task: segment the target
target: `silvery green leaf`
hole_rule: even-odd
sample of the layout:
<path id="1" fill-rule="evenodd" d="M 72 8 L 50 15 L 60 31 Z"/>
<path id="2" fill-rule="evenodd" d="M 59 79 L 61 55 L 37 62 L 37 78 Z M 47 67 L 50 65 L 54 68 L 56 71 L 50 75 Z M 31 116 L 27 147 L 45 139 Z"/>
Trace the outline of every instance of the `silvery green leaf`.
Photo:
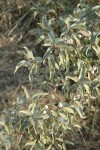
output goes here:
<path id="1" fill-rule="evenodd" d="M 75 108 L 79 115 L 82 119 L 85 119 L 86 117 L 83 113 L 83 111 L 77 106 L 75 106 Z"/>
<path id="2" fill-rule="evenodd" d="M 77 63 L 78 69 L 78 71 L 80 71 L 83 64 L 83 61 L 79 59 L 78 59 Z"/>
<path id="3" fill-rule="evenodd" d="M 40 140 L 42 141 L 44 145 L 47 143 L 46 137 L 42 134 L 40 136 Z"/>
<path id="4" fill-rule="evenodd" d="M 43 57 L 44 60 L 48 58 L 53 49 L 52 47 L 49 47 Z"/>
<path id="5" fill-rule="evenodd" d="M 32 141 L 28 142 L 24 145 L 27 146 L 34 146 L 33 149 L 35 147 L 37 140 Z"/>
<path id="6" fill-rule="evenodd" d="M 38 121 L 40 119 L 31 117 L 29 118 L 30 120 L 30 122 L 34 129 L 36 136 L 37 134 L 38 124 L 39 126 Z"/>
<path id="7" fill-rule="evenodd" d="M 46 44 L 46 41 L 43 45 L 43 46 L 48 47 L 52 47 L 52 43 L 51 42 L 47 42 Z"/>
<path id="8" fill-rule="evenodd" d="M 33 72 L 31 70 L 29 73 L 29 80 L 32 84 L 33 80 Z"/>
<path id="9" fill-rule="evenodd" d="M 67 17 L 64 18 L 60 17 L 60 21 L 61 20 L 66 24 L 68 29 L 70 28 L 70 19 Z"/>
<path id="10" fill-rule="evenodd" d="M 54 9 L 50 9 L 46 12 L 49 13 L 51 13 L 55 15 L 57 15 L 56 11 Z"/>
<path id="11" fill-rule="evenodd" d="M 83 77 L 84 79 L 85 73 L 85 69 L 84 65 L 82 65 L 80 71 L 79 78 L 78 76 L 78 81 L 82 79 Z"/>
<path id="12" fill-rule="evenodd" d="M 41 143 L 43 142 L 39 140 L 37 144 L 37 149 L 40 150 L 45 150 L 45 147 L 43 143 Z"/>
<path id="13" fill-rule="evenodd" d="M 29 60 L 34 59 L 33 53 L 32 52 L 29 48 L 24 46 L 23 48 L 25 49 L 26 53 L 26 59 Z"/>
<path id="14" fill-rule="evenodd" d="M 59 60 L 60 58 L 59 65 L 63 65 L 64 63 L 64 59 L 62 54 L 59 54 Z"/>
<path id="15" fill-rule="evenodd" d="M 77 46 L 80 46 L 80 41 L 77 36 L 77 35 L 73 33 L 73 35 L 72 35 L 76 42 Z"/>
<path id="16" fill-rule="evenodd" d="M 36 10 L 35 12 L 34 10 L 34 20 L 36 17 L 39 13 L 40 12 Z"/>
<path id="17" fill-rule="evenodd" d="M 36 105 L 36 101 L 34 101 L 34 102 L 30 104 L 28 108 L 32 114 L 34 113 L 34 109 L 37 108 Z"/>
<path id="18" fill-rule="evenodd" d="M 27 61 L 23 60 L 19 62 L 16 67 L 14 73 L 16 73 L 16 72 L 19 68 L 23 66 L 28 67 L 30 63 Z"/>
<path id="19" fill-rule="evenodd" d="M 55 117 L 56 118 L 58 114 L 57 113 L 56 111 L 50 110 L 50 111 L 54 118 Z"/>
<path id="20" fill-rule="evenodd" d="M 78 84 L 76 83 L 74 84 L 70 87 L 69 86 L 68 91 L 67 95 L 68 93 L 68 98 L 70 98 L 71 94 L 73 94 L 76 90 L 77 92 Z"/>
<path id="21" fill-rule="evenodd" d="M 39 36 L 41 34 L 41 30 L 37 28 L 35 29 L 33 29 L 28 32 L 32 35 L 38 34 Z"/>
<path id="22" fill-rule="evenodd" d="M 91 38 L 90 43 L 92 45 L 93 45 L 96 39 L 100 34 L 100 32 L 96 33 L 94 32 Z"/>
<path id="23" fill-rule="evenodd" d="M 29 81 L 32 82 L 33 82 L 33 73 L 35 73 L 35 69 L 37 64 L 33 63 L 28 67 L 29 73 Z"/>
<path id="24" fill-rule="evenodd" d="M 10 134 L 9 126 L 5 123 L 7 122 L 1 121 L 0 120 L 0 125 L 4 126 L 5 129 L 8 134 Z"/>
<path id="25" fill-rule="evenodd" d="M 67 140 L 65 140 L 64 143 L 74 145 L 74 142 Z"/>
<path id="26" fill-rule="evenodd" d="M 22 110 L 18 112 L 21 114 L 25 114 L 27 116 L 32 116 L 32 112 L 31 114 L 30 110 Z"/>
<path id="27" fill-rule="evenodd" d="M 55 142 L 55 122 L 53 122 L 52 125 L 52 144 L 56 143 Z"/>
<path id="28" fill-rule="evenodd" d="M 43 60 L 42 57 L 34 57 L 34 60 L 39 63 L 42 63 Z"/>
<path id="29" fill-rule="evenodd" d="M 90 94 L 90 89 L 88 85 L 87 84 L 83 84 L 85 88 L 87 93 Z"/>
<path id="30" fill-rule="evenodd" d="M 47 149 L 47 150 L 51 150 L 52 148 L 52 144 L 50 144 Z"/>
<path id="31" fill-rule="evenodd" d="M 42 92 L 36 92 L 38 93 L 34 93 L 32 96 L 33 99 L 38 97 L 45 96 L 46 96 L 50 93 Z"/>
<path id="32" fill-rule="evenodd" d="M 56 140 L 60 142 L 63 142 L 63 138 L 61 138 L 57 137 Z"/>
<path id="33" fill-rule="evenodd" d="M 76 29 L 81 30 L 85 30 L 85 23 L 75 23 L 71 25 L 70 29 Z"/>
<path id="34" fill-rule="evenodd" d="M 44 15 L 42 18 L 42 23 L 44 27 L 48 29 L 50 26 L 48 25 L 48 21 L 46 17 Z"/>
<path id="35" fill-rule="evenodd" d="M 45 36 L 44 35 L 40 35 L 40 36 L 35 43 L 35 45 L 37 45 L 42 42 L 45 38 Z"/>
<path id="36" fill-rule="evenodd" d="M 98 95 L 100 96 L 100 88 L 99 87 L 95 87 L 96 90 Z"/>
<path id="37" fill-rule="evenodd" d="M 51 43 L 55 43 L 56 37 L 53 31 L 52 31 L 48 33 L 48 36 L 51 42 Z"/>
<path id="38" fill-rule="evenodd" d="M 58 143 L 57 145 L 56 143 L 56 148 L 60 150 L 62 150 L 62 145 Z"/>
<path id="39" fill-rule="evenodd" d="M 59 45 L 62 46 L 65 44 L 63 39 L 59 38 L 56 38 L 55 41 L 55 45 L 56 43 L 59 47 Z"/>
<path id="40" fill-rule="evenodd" d="M 5 124 L 5 122 L 4 121 L 0 121 L 0 125 L 4 126 Z"/>
<path id="41" fill-rule="evenodd" d="M 84 119 L 87 117 L 84 115 L 83 108 L 82 104 L 80 102 L 76 101 L 75 104 L 75 109 L 78 113 L 81 118 Z"/>
<path id="42" fill-rule="evenodd" d="M 67 150 L 67 147 L 65 143 L 62 144 L 63 150 Z"/>
<path id="43" fill-rule="evenodd" d="M 55 18 L 53 17 L 48 20 L 48 23 L 51 27 L 55 22 Z"/>
<path id="44" fill-rule="evenodd" d="M 96 46 L 92 46 L 92 47 L 95 51 L 100 61 L 100 48 L 97 44 Z"/>
<path id="45" fill-rule="evenodd" d="M 63 107 L 63 110 L 66 112 L 73 114 L 76 113 L 73 111 L 75 110 L 70 107 Z"/>
<path id="46" fill-rule="evenodd" d="M 49 28 L 46 28 L 43 23 L 36 23 L 42 28 L 43 32 L 41 35 L 44 33 L 46 33 L 50 32 Z"/>
<path id="47" fill-rule="evenodd" d="M 53 0 L 46 0 L 46 4 L 49 5 L 52 1 Z"/>
<path id="48" fill-rule="evenodd" d="M 96 10 L 100 8 L 100 5 L 97 5 L 95 6 L 90 10 Z"/>
<path id="49" fill-rule="evenodd" d="M 26 118 L 27 119 L 23 119 L 20 127 L 20 132 L 23 132 L 29 125 L 30 124 L 28 119 Z"/>
<path id="50" fill-rule="evenodd" d="M 84 84 L 88 84 L 86 85 L 91 86 L 91 81 L 86 77 L 82 77 L 81 80 L 80 78 L 78 82 L 81 84 L 81 83 Z"/>
<path id="51" fill-rule="evenodd" d="M 78 124 L 74 123 L 74 127 L 76 127 L 80 129 L 81 129 L 81 126 Z"/>
<path id="52" fill-rule="evenodd" d="M 30 96 L 27 90 L 24 86 L 21 87 L 23 88 L 26 98 L 29 99 L 30 97 Z"/>
<path id="53" fill-rule="evenodd" d="M 59 117 L 60 115 L 65 121 L 67 118 L 67 116 L 63 113 L 59 113 Z"/>
<path id="54" fill-rule="evenodd" d="M 77 76 L 71 77 L 73 76 L 67 76 L 65 77 L 66 81 L 68 79 L 74 80 L 72 81 L 78 82 L 78 77 Z"/>

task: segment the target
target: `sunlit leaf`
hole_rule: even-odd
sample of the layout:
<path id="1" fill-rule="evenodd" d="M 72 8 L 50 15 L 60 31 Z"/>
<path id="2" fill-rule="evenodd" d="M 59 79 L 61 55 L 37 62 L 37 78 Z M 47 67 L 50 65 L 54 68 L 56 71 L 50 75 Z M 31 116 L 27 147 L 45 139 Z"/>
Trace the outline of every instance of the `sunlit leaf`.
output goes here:
<path id="1" fill-rule="evenodd" d="M 65 80 L 66 78 L 66 80 L 69 79 L 70 79 L 76 82 L 78 81 L 78 77 L 76 76 L 74 77 L 70 76 L 66 76 Z"/>
<path id="2" fill-rule="evenodd" d="M 38 93 L 34 93 L 32 96 L 33 99 L 38 97 L 45 96 L 46 96 L 50 93 L 42 92 L 36 92 Z"/>
<path id="3" fill-rule="evenodd" d="M 57 15 L 56 11 L 54 9 L 50 9 L 46 12 L 49 13 L 51 13 L 55 15 Z"/>
<path id="4" fill-rule="evenodd" d="M 63 150 L 67 150 L 67 145 L 66 147 L 65 143 L 62 144 Z"/>
<path id="5" fill-rule="evenodd" d="M 90 43 L 92 45 L 93 45 L 98 35 L 99 37 L 100 33 L 100 32 L 96 33 L 94 32 L 91 38 Z"/>
<path id="6" fill-rule="evenodd" d="M 100 59 L 100 48 L 97 44 L 96 46 L 92 46 L 92 47 L 95 51 L 99 59 Z"/>
<path id="7" fill-rule="evenodd" d="M 74 114 L 74 110 L 72 108 L 68 107 L 64 107 L 63 110 L 69 113 Z"/>
<path id="8" fill-rule="evenodd" d="M 88 85 L 86 84 L 84 84 L 84 86 L 86 90 L 86 91 L 89 95 L 90 92 L 90 89 Z"/>
<path id="9" fill-rule="evenodd" d="M 88 31 L 81 30 L 77 33 L 79 33 L 87 37 L 91 37 L 91 32 L 87 30 Z"/>
<path id="10" fill-rule="evenodd" d="M 47 149 L 47 150 L 51 150 L 52 146 L 52 144 L 50 144 L 48 148 Z"/>
<path id="11" fill-rule="evenodd" d="M 52 47 L 49 47 L 43 57 L 44 60 L 48 58 L 53 49 Z"/>
<path id="12" fill-rule="evenodd" d="M 32 116 L 32 113 L 28 110 L 23 110 L 19 111 L 19 114 L 25 114 L 27 116 Z"/>
<path id="13" fill-rule="evenodd" d="M 90 10 L 96 10 L 100 8 L 100 5 L 97 5 L 95 6 Z"/>
<path id="14" fill-rule="evenodd" d="M 27 90 L 24 86 L 21 87 L 23 88 L 26 98 L 29 99 L 30 97 L 30 96 Z"/>
<path id="15" fill-rule="evenodd" d="M 45 36 L 44 35 L 40 35 L 40 36 L 35 43 L 35 45 L 37 45 L 42 42 L 45 38 Z"/>
<path id="16" fill-rule="evenodd" d="M 14 73 L 16 73 L 16 72 L 19 68 L 23 66 L 28 67 L 29 66 L 29 62 L 28 62 L 24 60 L 23 60 L 19 62 L 16 67 Z"/>
<path id="17" fill-rule="evenodd" d="M 78 101 L 75 106 L 75 109 L 78 113 L 81 118 L 84 119 L 87 117 L 85 116 L 83 111 L 82 106 Z"/>
<path id="18" fill-rule="evenodd" d="M 35 147 L 37 140 L 33 140 L 35 141 L 31 141 L 25 144 L 25 146 L 34 146 L 33 149 Z"/>
<path id="19" fill-rule="evenodd" d="M 26 59 L 29 60 L 34 59 L 32 51 L 27 47 L 24 46 L 23 48 L 25 49 L 26 53 Z"/>

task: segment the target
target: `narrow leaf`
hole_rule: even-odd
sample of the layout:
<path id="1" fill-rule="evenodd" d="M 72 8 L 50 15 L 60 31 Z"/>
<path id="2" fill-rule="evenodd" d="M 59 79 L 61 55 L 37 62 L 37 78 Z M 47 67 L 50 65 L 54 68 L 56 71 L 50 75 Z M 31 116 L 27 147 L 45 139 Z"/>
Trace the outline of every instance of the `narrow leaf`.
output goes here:
<path id="1" fill-rule="evenodd" d="M 27 116 L 32 116 L 32 113 L 28 110 L 22 110 L 18 112 L 24 114 Z"/>
<path id="2" fill-rule="evenodd" d="M 24 60 L 23 60 L 19 62 L 16 67 L 14 73 L 16 73 L 16 72 L 20 67 L 24 66 L 28 67 L 29 66 L 29 62 L 28 62 Z"/>
<path id="3" fill-rule="evenodd" d="M 30 142 L 29 142 L 24 145 L 27 146 L 34 146 L 33 149 L 35 146 L 37 140 L 35 140 Z"/>

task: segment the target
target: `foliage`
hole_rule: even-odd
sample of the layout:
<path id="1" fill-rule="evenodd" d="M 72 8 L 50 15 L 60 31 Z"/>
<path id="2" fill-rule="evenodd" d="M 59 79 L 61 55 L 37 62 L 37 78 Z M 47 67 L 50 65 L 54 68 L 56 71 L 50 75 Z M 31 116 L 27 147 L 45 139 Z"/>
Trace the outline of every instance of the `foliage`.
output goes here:
<path id="1" fill-rule="evenodd" d="M 25 59 L 18 63 L 16 67 L 15 72 L 21 67 L 24 66 L 28 68 L 29 72 L 29 81 L 37 87 L 42 89 L 42 91 L 34 93 L 33 91 L 29 91 L 24 87 L 22 87 L 24 91 L 24 96 L 18 96 L 18 97 L 13 109 L 5 114 L 5 120 L 0 122 L 1 126 L 1 141 L 6 141 L 5 144 L 6 149 L 10 149 L 16 139 L 15 135 L 19 135 L 19 139 L 17 141 L 18 149 L 30 148 L 31 149 L 45 149 L 49 150 L 54 149 L 62 149 L 66 150 L 66 146 L 68 143 L 73 144 L 73 142 L 69 139 L 70 135 L 75 134 L 76 128 L 82 128 L 76 123 L 77 114 L 79 114 L 80 118 L 84 119 L 85 117 L 83 110 L 84 106 L 90 103 L 93 98 L 97 99 L 99 103 L 99 95 L 100 81 L 99 70 L 100 50 L 99 48 L 100 44 L 99 35 L 100 37 L 99 28 L 99 13 L 100 5 L 92 6 L 87 5 L 81 1 L 74 10 L 72 14 L 68 14 L 68 9 L 66 8 L 65 1 L 58 1 L 49 0 L 47 1 L 38 1 L 35 5 L 35 1 L 31 10 L 34 10 L 34 17 L 37 23 L 36 28 L 30 30 L 29 33 L 35 37 L 36 39 L 34 46 L 35 48 L 39 45 L 43 51 L 43 55 L 37 53 L 38 57 L 34 55 L 35 50 L 32 52 L 28 47 L 24 47 L 25 50 L 18 53 L 23 54 Z M 48 96 L 50 92 L 49 88 L 52 83 L 54 89 L 59 90 L 65 95 L 66 99 L 70 98 L 70 101 L 61 101 L 56 105 L 53 103 L 43 104 L 44 98 Z M 47 93 L 43 92 L 43 90 L 47 90 Z"/>

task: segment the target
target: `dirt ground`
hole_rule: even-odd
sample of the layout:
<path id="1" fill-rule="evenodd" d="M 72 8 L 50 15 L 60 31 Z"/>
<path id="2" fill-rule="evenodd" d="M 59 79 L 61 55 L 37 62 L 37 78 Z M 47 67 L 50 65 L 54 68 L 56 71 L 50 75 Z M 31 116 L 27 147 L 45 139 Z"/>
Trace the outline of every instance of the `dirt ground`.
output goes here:
<path id="1" fill-rule="evenodd" d="M 34 48 L 33 45 L 34 45 L 32 37 L 28 34 L 28 30 L 31 29 L 31 28 L 33 24 L 32 23 L 28 25 L 27 22 L 28 22 L 28 18 L 26 18 L 26 22 L 25 24 L 24 19 L 21 23 L 20 20 L 23 16 L 26 11 L 26 6 L 29 5 L 30 7 L 30 1 L 21 0 L 17 0 L 15 4 L 14 0 L 0 0 L 0 6 L 2 6 L 0 9 L 0 114 L 2 114 L 5 109 L 10 109 L 8 108 L 12 106 L 12 104 L 16 99 L 16 93 L 20 87 L 21 85 L 29 83 L 28 82 L 28 73 L 27 69 L 23 68 L 19 70 L 15 75 L 14 72 L 15 67 L 19 61 L 23 59 L 23 57 L 18 54 L 17 55 L 17 51 L 21 49 L 24 45 L 32 49 Z M 75 137 L 75 146 L 70 146 L 69 145 L 68 150 L 100 150 L 100 115 L 99 106 L 94 105 L 90 112 L 87 113 L 87 118 L 84 122 L 80 123 L 82 124 L 82 133 L 79 132 Z M 93 127 L 93 128 L 92 132 L 90 129 Z"/>

